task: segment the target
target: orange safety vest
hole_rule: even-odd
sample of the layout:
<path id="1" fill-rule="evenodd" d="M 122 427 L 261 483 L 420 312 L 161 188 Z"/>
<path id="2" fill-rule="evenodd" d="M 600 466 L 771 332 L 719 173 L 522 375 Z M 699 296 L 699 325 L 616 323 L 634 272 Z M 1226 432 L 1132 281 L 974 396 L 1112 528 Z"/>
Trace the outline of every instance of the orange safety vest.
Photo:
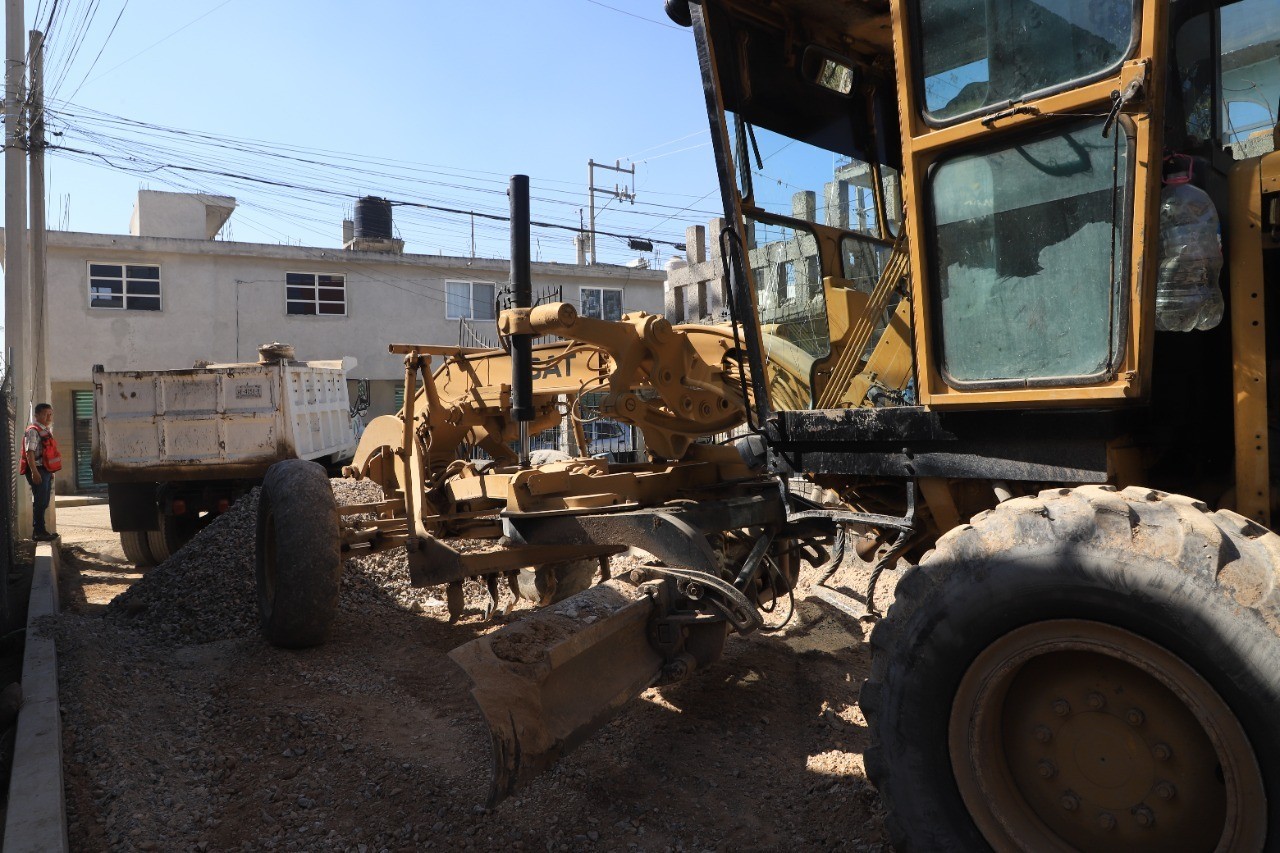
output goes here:
<path id="1" fill-rule="evenodd" d="M 54 473 L 62 469 L 62 462 L 60 452 L 53 434 L 38 423 L 33 423 L 28 426 L 27 431 L 35 429 L 41 440 L 42 467 L 49 473 Z M 23 451 L 20 457 L 19 474 L 24 475 L 28 473 L 28 468 L 25 437 L 24 432 Z"/>

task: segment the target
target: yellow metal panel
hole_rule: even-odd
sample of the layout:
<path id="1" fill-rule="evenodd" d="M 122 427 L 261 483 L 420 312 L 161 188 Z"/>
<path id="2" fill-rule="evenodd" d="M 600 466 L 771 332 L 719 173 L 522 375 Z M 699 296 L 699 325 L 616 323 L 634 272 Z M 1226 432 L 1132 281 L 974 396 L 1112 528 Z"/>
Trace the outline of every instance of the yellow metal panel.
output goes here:
<path id="1" fill-rule="evenodd" d="M 1233 359 L 1236 507 L 1238 512 L 1268 527 L 1270 506 L 1265 305 L 1262 246 L 1262 206 L 1263 158 L 1255 158 L 1239 162 L 1230 172 L 1231 224 L 1230 234 L 1231 322 Z M 1268 155 L 1267 174 L 1274 178 L 1280 171 L 1280 154 Z"/>
<path id="2" fill-rule="evenodd" d="M 940 534 L 950 530 L 961 523 L 961 518 L 947 480 L 940 478 L 919 478 L 918 483 L 925 501 L 928 506 Z"/>

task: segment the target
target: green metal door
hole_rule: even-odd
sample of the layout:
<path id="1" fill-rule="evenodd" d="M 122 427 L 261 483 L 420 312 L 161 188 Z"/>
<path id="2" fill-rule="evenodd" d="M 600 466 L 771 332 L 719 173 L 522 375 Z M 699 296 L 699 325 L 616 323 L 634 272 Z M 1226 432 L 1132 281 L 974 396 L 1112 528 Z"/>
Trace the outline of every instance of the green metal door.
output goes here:
<path id="1" fill-rule="evenodd" d="M 92 391 L 72 391 L 73 423 L 73 450 L 75 481 L 77 490 L 100 488 L 101 484 L 94 482 L 91 464 L 92 442 L 92 423 L 94 415 L 94 399 Z"/>

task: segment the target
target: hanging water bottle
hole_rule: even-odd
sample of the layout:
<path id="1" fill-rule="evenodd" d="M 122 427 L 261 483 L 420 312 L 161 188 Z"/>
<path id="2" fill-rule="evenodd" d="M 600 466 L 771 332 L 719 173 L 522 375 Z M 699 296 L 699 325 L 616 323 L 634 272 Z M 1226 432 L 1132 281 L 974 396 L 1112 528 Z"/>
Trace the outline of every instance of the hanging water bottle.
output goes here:
<path id="1" fill-rule="evenodd" d="M 1186 168 L 1169 176 L 1162 191 L 1159 221 L 1160 227 L 1161 253 L 1156 298 L 1156 328 L 1162 331 L 1212 330 L 1223 317 L 1224 301 L 1218 282 L 1223 263 L 1218 215 L 1211 199 L 1204 191 L 1191 184 L 1193 161 L 1184 155 L 1172 155 L 1169 160 L 1177 159 L 1185 162 Z"/>

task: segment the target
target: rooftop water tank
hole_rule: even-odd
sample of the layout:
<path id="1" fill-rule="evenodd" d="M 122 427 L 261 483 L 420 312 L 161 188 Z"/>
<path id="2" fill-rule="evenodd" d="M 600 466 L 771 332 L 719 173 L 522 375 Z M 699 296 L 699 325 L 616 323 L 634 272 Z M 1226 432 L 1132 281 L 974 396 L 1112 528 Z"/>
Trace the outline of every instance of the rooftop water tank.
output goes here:
<path id="1" fill-rule="evenodd" d="M 354 216 L 354 237 L 358 239 L 392 239 L 392 205 L 390 201 L 379 197 L 368 196 L 357 199 Z"/>

